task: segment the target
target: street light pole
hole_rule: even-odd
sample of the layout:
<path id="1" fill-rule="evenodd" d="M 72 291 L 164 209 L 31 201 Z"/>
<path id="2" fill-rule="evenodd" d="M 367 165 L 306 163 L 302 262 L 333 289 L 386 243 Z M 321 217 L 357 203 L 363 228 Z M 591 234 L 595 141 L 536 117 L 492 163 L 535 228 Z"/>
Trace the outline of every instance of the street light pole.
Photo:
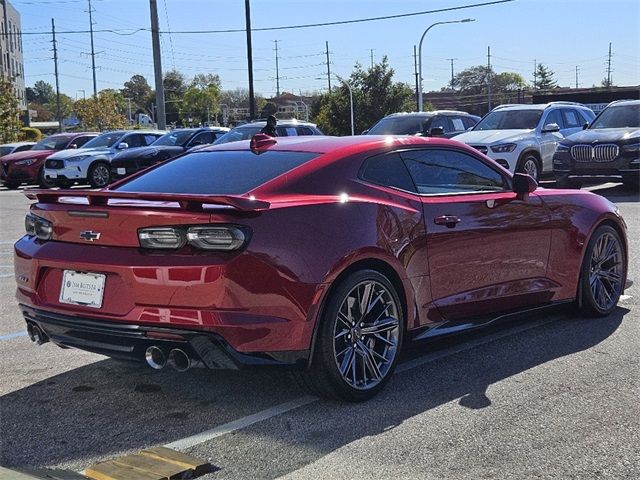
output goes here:
<path id="1" fill-rule="evenodd" d="M 420 39 L 418 51 L 419 75 L 418 107 L 418 111 L 423 112 L 423 106 L 422 69 L 422 46 L 424 38 L 429 30 L 433 27 L 437 25 L 457 23 L 466 23 L 475 21 L 475 19 L 467 18 L 461 20 L 451 21 L 437 22 L 431 25 L 425 30 Z"/>
<path id="2" fill-rule="evenodd" d="M 347 87 L 349 91 L 350 101 L 350 108 L 351 130 L 351 135 L 353 136 L 355 135 L 354 122 L 354 116 L 353 93 L 351 85 L 348 82 L 337 75 L 335 75 L 338 80 L 343 83 Z"/>

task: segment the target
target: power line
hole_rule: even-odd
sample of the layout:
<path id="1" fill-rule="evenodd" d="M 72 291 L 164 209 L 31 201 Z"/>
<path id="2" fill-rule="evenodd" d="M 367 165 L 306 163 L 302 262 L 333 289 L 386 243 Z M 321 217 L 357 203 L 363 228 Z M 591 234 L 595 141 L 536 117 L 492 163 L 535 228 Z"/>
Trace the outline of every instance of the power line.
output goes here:
<path id="1" fill-rule="evenodd" d="M 303 24 L 271 27 L 253 28 L 252 31 L 268 31 L 298 29 L 343 25 L 393 19 L 432 14 L 500 4 L 512 2 L 516 0 L 495 0 L 493 1 L 431 10 L 401 14 L 383 16 L 339 21 L 308 24 Z M 191 30 L 173 31 L 172 34 L 207 34 L 230 33 L 246 33 L 246 28 L 234 28 L 236 29 L 214 30 Z M 147 28 L 131 29 L 109 29 L 95 30 L 96 33 L 112 33 L 120 35 L 131 35 L 143 31 L 151 31 Z M 60 34 L 81 34 L 90 32 L 83 30 L 71 30 L 67 31 L 57 32 Z M 23 35 L 39 35 L 48 34 L 51 32 L 22 32 Z M 160 31 L 158 33 L 168 33 Z"/>

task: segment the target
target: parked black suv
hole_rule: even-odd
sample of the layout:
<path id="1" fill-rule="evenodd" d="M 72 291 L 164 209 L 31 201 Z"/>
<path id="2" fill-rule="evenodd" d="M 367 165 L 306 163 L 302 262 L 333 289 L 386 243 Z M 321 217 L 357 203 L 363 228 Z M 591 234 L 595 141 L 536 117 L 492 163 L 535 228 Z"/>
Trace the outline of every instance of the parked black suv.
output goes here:
<path id="1" fill-rule="evenodd" d="M 637 188 L 640 183 L 640 100 L 621 100 L 610 103 L 593 121 L 586 129 L 567 137 L 560 142 L 553 157 L 553 170 L 558 186 L 579 188 L 583 182 L 591 182 L 621 181 L 627 186 Z"/>
<path id="2" fill-rule="evenodd" d="M 474 126 L 481 118 L 461 111 L 439 110 L 440 111 L 420 112 L 410 112 L 394 113 L 383 118 L 362 134 L 369 135 L 409 135 L 436 136 L 449 138 L 459 134 Z"/>
<path id="3" fill-rule="evenodd" d="M 129 150 L 125 150 L 117 154 L 110 162 L 111 177 L 113 180 L 122 178 L 162 161 L 172 158 L 194 147 L 210 144 L 228 132 L 229 128 L 217 127 L 209 128 L 191 128 L 177 129 L 165 134 L 148 146 Z"/>

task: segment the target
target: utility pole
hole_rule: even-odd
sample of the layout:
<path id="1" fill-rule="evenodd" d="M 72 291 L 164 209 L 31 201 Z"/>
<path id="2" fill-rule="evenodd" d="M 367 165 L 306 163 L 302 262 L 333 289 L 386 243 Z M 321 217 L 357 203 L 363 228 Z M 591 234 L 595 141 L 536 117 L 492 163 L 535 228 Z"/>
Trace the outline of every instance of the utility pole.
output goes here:
<path id="1" fill-rule="evenodd" d="M 331 93 L 331 63 L 329 60 L 329 42 L 324 42 L 327 47 L 327 80 L 329 83 L 329 93 Z"/>
<path id="2" fill-rule="evenodd" d="M 278 46 L 278 42 L 281 40 L 274 40 L 275 46 L 275 55 L 276 77 L 276 96 L 278 97 L 280 96 L 279 75 L 279 67 Z"/>
<path id="3" fill-rule="evenodd" d="M 93 94 L 94 98 L 97 98 L 97 87 L 96 76 L 95 55 L 94 44 L 93 29 L 93 25 L 92 15 L 93 11 L 91 3 L 91 0 L 88 0 L 89 12 L 88 10 L 89 15 L 90 25 L 90 37 L 91 51 L 92 65 L 93 87 Z"/>
<path id="4" fill-rule="evenodd" d="M 609 46 L 608 58 L 607 77 L 607 87 L 611 87 L 611 70 L 612 50 L 612 44 L 610 41 Z"/>
<path id="5" fill-rule="evenodd" d="M 55 33 L 55 25 L 53 17 L 51 20 L 52 28 L 52 39 L 54 59 L 54 69 L 56 84 L 56 109 L 58 124 L 58 132 L 62 132 L 62 120 L 60 100 L 59 80 L 58 67 L 57 47 Z"/>
<path id="6" fill-rule="evenodd" d="M 372 70 L 374 66 L 374 49 L 370 49 L 371 66 Z"/>
<path id="7" fill-rule="evenodd" d="M 245 20 L 246 26 L 247 48 L 248 68 L 249 90 L 249 112 L 250 120 L 255 120 L 255 103 L 254 92 L 253 69 L 252 53 L 251 30 L 250 8 L 250 4 L 249 0 L 245 0 Z"/>
<path id="8" fill-rule="evenodd" d="M 154 72 L 156 92 L 156 106 L 157 110 L 156 117 L 157 128 L 163 131 L 166 127 L 165 102 L 161 60 L 161 56 L 159 32 L 159 25 L 157 7 L 157 0 L 150 0 L 151 29 L 154 67 Z"/>
<path id="9" fill-rule="evenodd" d="M 450 61 L 451 67 L 451 82 L 450 84 L 452 90 L 454 87 L 454 60 L 457 60 L 453 58 L 449 59 L 446 59 Z"/>
<path id="10" fill-rule="evenodd" d="M 487 71 L 488 93 L 488 111 L 491 111 L 492 107 L 492 90 L 491 65 L 491 61 L 490 46 L 488 46 L 487 63 Z"/>
<path id="11" fill-rule="evenodd" d="M 417 47 L 418 46 L 414 45 L 414 70 L 415 74 L 416 90 L 416 99 L 417 111 L 419 111 L 419 75 L 418 71 L 417 54 Z"/>
<path id="12" fill-rule="evenodd" d="M 579 73 L 579 66 L 576 66 L 575 69 L 575 88 L 578 89 L 579 87 L 579 83 L 578 79 Z"/>
<path id="13" fill-rule="evenodd" d="M 537 61 L 538 60 L 534 59 L 534 69 L 533 73 L 534 77 L 534 81 L 533 86 L 534 90 L 536 89 L 537 85 Z"/>

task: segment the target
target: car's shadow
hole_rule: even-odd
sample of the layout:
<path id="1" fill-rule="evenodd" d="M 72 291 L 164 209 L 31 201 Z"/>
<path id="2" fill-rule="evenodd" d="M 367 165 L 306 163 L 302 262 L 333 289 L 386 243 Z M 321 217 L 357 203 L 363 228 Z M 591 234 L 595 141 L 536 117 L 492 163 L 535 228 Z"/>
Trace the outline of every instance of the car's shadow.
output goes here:
<path id="1" fill-rule="evenodd" d="M 134 450 L 171 442 L 297 397 L 303 394 L 284 371 L 214 372 L 195 370 L 180 374 L 169 371 L 156 372 L 110 360 L 102 360 L 50 378 L 0 397 L 0 464 L 10 467 L 41 466 L 75 463 L 86 465 L 130 449 Z M 273 475 L 281 475 L 315 461 L 330 452 L 357 439 L 387 430 L 420 413 L 456 399 L 461 407 L 476 409 L 490 406 L 493 400 L 487 393 L 488 386 L 552 360 L 594 347 L 618 329 L 628 309 L 620 308 L 605 319 L 574 319 L 560 312 L 556 321 L 502 337 L 495 341 L 467 349 L 458 348 L 458 353 L 395 375 L 390 384 L 379 396 L 363 404 L 340 404 L 323 400 L 308 408 L 319 410 L 323 423 L 313 427 L 307 426 L 302 440 L 290 431 L 278 429 L 268 432 L 279 451 L 295 459 Z M 463 347 L 470 340 L 468 336 L 422 346 L 429 350 L 456 345 Z M 224 470 L 242 468 L 238 465 L 217 465 Z M 492 327 L 508 333 L 511 326 Z M 482 338 L 486 333 L 476 334 L 470 338 Z M 408 355 L 416 357 L 413 347 Z"/>

